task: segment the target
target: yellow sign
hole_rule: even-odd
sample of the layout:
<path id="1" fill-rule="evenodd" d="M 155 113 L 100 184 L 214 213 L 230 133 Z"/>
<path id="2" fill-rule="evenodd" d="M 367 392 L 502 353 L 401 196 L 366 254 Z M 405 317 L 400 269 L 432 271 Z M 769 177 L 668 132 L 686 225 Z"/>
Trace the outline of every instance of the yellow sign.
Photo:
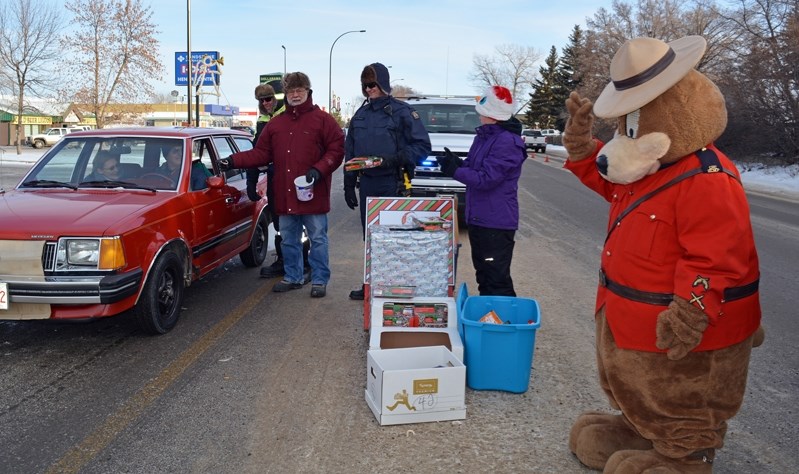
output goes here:
<path id="1" fill-rule="evenodd" d="M 30 116 L 22 115 L 22 125 L 52 125 L 52 117 L 48 116 Z M 18 123 L 18 116 L 13 116 L 13 123 Z"/>
<path id="2" fill-rule="evenodd" d="M 415 395 L 424 394 L 431 394 L 438 393 L 438 379 L 418 379 L 413 381 L 413 392 Z"/>

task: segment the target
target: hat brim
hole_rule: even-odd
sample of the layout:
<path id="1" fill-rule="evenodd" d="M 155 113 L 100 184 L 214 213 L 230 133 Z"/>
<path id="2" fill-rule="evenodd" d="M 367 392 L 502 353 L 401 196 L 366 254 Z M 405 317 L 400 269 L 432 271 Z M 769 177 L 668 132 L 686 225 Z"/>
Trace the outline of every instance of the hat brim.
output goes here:
<path id="1" fill-rule="evenodd" d="M 617 118 L 641 108 L 662 94 L 682 79 L 700 60 L 704 54 L 706 47 L 706 40 L 700 36 L 688 36 L 668 43 L 676 55 L 675 60 L 659 74 L 645 83 L 632 88 L 620 91 L 616 89 L 612 81 L 605 87 L 595 102 L 593 108 L 594 115 L 601 118 Z"/>

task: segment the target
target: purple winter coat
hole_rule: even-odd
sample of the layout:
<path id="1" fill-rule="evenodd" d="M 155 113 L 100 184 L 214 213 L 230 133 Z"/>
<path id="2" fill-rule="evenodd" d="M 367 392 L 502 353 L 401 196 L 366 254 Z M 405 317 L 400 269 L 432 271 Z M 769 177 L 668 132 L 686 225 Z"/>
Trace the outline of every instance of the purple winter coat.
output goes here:
<path id="1" fill-rule="evenodd" d="M 511 230 L 518 229 L 519 215 L 518 196 L 518 182 L 523 164 L 526 158 L 525 147 L 521 137 L 496 124 L 485 124 L 476 129 L 477 134 L 462 166 L 455 171 L 454 178 L 466 185 L 466 203 L 465 212 L 467 224 L 496 229 Z"/>

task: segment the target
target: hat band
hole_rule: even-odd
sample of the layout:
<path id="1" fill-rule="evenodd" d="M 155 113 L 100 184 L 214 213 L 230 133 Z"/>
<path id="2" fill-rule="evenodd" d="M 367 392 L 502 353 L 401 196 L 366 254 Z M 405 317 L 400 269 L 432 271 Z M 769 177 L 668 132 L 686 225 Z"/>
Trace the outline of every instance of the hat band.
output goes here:
<path id="1" fill-rule="evenodd" d="M 664 56 L 653 65 L 640 73 L 626 79 L 616 81 L 612 81 L 617 91 L 627 90 L 642 84 L 650 80 L 665 70 L 674 60 L 676 55 L 672 48 L 670 46 L 668 50 L 664 55 Z"/>

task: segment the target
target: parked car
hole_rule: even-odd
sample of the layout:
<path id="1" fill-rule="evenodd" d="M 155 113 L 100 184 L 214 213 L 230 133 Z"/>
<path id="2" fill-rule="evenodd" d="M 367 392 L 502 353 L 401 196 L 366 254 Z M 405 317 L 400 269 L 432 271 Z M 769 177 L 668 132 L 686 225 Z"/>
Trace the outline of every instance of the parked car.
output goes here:
<path id="1" fill-rule="evenodd" d="M 38 149 L 48 146 L 54 146 L 61 138 L 69 133 L 80 130 L 69 127 L 52 127 L 45 130 L 45 132 L 26 137 L 25 144 Z"/>
<path id="2" fill-rule="evenodd" d="M 465 185 L 441 173 L 437 158 L 444 155 L 445 147 L 461 158 L 465 158 L 476 134 L 475 129 L 481 125 L 475 109 L 476 100 L 472 97 L 425 96 L 408 98 L 406 102 L 418 113 L 430 136 L 432 151 L 430 156 L 416 157 L 415 175 L 411 182 L 411 195 L 426 197 L 445 195 L 456 195 L 461 211 L 465 205 Z"/>
<path id="3" fill-rule="evenodd" d="M 533 149 L 535 152 L 544 153 L 546 152 L 547 143 L 546 139 L 542 134 L 540 130 L 536 129 L 523 129 L 521 135 L 527 149 Z"/>
<path id="4" fill-rule="evenodd" d="M 252 127 L 243 125 L 235 125 L 230 127 L 230 129 L 243 131 L 248 133 L 252 136 L 254 136 L 256 132 Z"/>
<path id="5" fill-rule="evenodd" d="M 178 323 L 185 288 L 238 254 L 245 267 L 259 267 L 266 257 L 269 216 L 263 201 L 253 202 L 247 198 L 245 178 L 241 170 L 219 171 L 217 159 L 252 148 L 252 138 L 248 133 L 227 129 L 167 128 L 148 127 L 71 132 L 34 164 L 14 189 L 0 193 L 0 296 L 0 319 L 80 319 L 109 317 L 131 309 L 138 324 L 148 333 L 165 334 Z M 93 172 L 93 160 L 101 151 L 119 158 L 120 177 L 108 182 Z M 176 174 L 166 172 L 165 154 L 175 146 L 181 150 Z M 207 176 L 204 185 L 192 190 L 192 168 Z"/>

